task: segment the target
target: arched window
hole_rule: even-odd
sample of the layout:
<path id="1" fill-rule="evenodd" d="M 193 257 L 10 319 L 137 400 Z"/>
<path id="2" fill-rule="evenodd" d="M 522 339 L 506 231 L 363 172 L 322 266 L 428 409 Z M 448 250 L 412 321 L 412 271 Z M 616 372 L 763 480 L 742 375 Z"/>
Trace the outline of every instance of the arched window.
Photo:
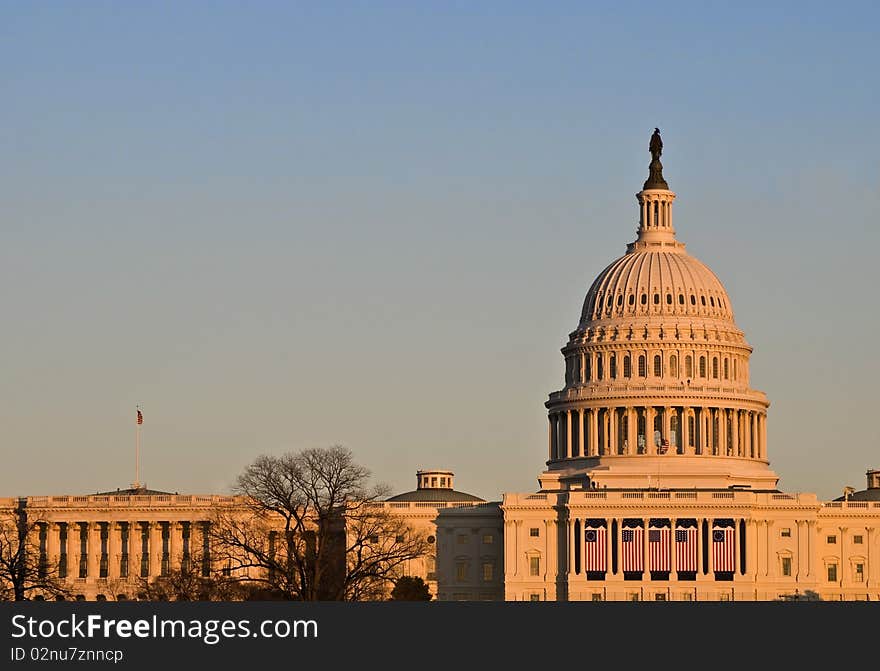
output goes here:
<path id="1" fill-rule="evenodd" d="M 609 379 L 616 379 L 617 375 L 616 356 L 612 353 L 609 358 Z"/>
<path id="2" fill-rule="evenodd" d="M 644 294 L 644 292 L 641 296 L 641 303 L 642 305 L 646 305 L 647 303 L 647 294 Z"/>
<path id="3" fill-rule="evenodd" d="M 630 294 L 628 301 L 629 306 L 633 306 L 635 302 L 635 296 L 634 294 Z"/>
<path id="4" fill-rule="evenodd" d="M 678 360 L 676 355 L 672 355 L 670 358 L 670 366 L 669 370 L 670 374 L 673 378 L 678 378 Z"/>
<path id="5" fill-rule="evenodd" d="M 623 365 L 624 369 L 624 378 L 631 378 L 631 360 L 629 355 L 625 355 L 623 362 L 624 361 Z"/>
<path id="6" fill-rule="evenodd" d="M 588 354 L 585 358 L 585 381 L 590 382 L 592 379 L 592 358 Z"/>
<path id="7" fill-rule="evenodd" d="M 618 307 L 623 305 L 623 297 L 622 295 L 618 295 L 616 303 Z"/>
<path id="8" fill-rule="evenodd" d="M 710 297 L 710 301 L 711 307 L 715 308 L 715 302 L 714 297 Z"/>
<path id="9" fill-rule="evenodd" d="M 696 304 L 696 299 L 695 295 L 691 294 L 690 298 L 690 302 L 692 306 L 695 306 Z"/>
<path id="10" fill-rule="evenodd" d="M 702 379 L 706 377 L 706 360 L 705 356 L 700 356 L 699 363 L 699 375 Z"/>
<path id="11" fill-rule="evenodd" d="M 660 295 L 657 293 L 654 294 L 653 302 L 656 306 L 657 305 L 660 303 Z"/>
<path id="12" fill-rule="evenodd" d="M 685 373 L 687 378 L 693 378 L 693 363 L 692 356 L 688 355 L 685 360 Z"/>
<path id="13" fill-rule="evenodd" d="M 705 296 L 701 296 L 701 300 L 702 306 L 706 306 L 706 300 Z"/>
<path id="14" fill-rule="evenodd" d="M 680 306 L 685 304 L 684 294 L 679 294 L 679 298 L 678 296 Z"/>
<path id="15" fill-rule="evenodd" d="M 724 377 L 725 379 L 729 379 L 729 359 L 725 357 L 724 362 Z"/>
<path id="16" fill-rule="evenodd" d="M 670 305 L 673 303 L 673 299 L 672 294 L 667 294 L 666 297 L 666 302 L 669 306 Z"/>
<path id="17" fill-rule="evenodd" d="M 597 358 L 596 362 L 597 368 L 597 380 L 602 380 L 604 376 L 604 365 L 603 358 L 601 354 L 597 354 Z"/>
<path id="18" fill-rule="evenodd" d="M 613 299 L 612 295 L 609 294 L 607 297 L 606 302 L 606 306 L 609 307 L 612 305 L 612 301 Z"/>
<path id="19" fill-rule="evenodd" d="M 712 362 L 712 376 L 717 379 L 719 376 L 718 358 L 717 357 L 713 357 Z"/>
<path id="20" fill-rule="evenodd" d="M 638 373 L 640 377 L 646 377 L 647 373 L 646 372 L 646 359 L 644 355 L 640 355 L 638 361 Z"/>
<path id="21" fill-rule="evenodd" d="M 735 357 L 733 360 L 733 379 L 737 381 L 737 368 L 738 368 L 737 364 L 737 360 Z"/>
<path id="22" fill-rule="evenodd" d="M 654 371 L 654 377 L 662 377 L 662 357 L 659 355 L 654 355 L 654 366 L 653 364 Z"/>

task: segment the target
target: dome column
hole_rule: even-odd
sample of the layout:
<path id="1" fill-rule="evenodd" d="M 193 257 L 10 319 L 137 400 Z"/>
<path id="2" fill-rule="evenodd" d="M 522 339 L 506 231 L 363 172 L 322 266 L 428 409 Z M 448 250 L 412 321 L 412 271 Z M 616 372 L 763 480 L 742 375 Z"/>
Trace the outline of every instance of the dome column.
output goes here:
<path id="1" fill-rule="evenodd" d="M 680 420 L 680 426 L 682 449 L 682 453 L 688 455 L 694 453 L 690 446 L 689 420 L 691 413 L 691 409 L 683 405 Z"/>
<path id="2" fill-rule="evenodd" d="M 598 455 L 598 409 L 592 407 L 588 412 L 589 436 L 589 455 L 594 456 Z"/>
<path id="3" fill-rule="evenodd" d="M 632 455 L 637 453 L 637 424 L 638 420 L 637 415 L 637 411 L 632 407 L 627 407 L 627 454 Z"/>
<path id="4" fill-rule="evenodd" d="M 573 448 L 572 415 L 572 410 L 566 410 L 566 450 L 565 455 L 567 459 L 572 457 Z"/>
<path id="5" fill-rule="evenodd" d="M 661 441 L 666 440 L 668 444 L 668 453 L 674 451 L 674 446 L 671 437 L 671 407 L 667 406 L 663 408 Z"/>

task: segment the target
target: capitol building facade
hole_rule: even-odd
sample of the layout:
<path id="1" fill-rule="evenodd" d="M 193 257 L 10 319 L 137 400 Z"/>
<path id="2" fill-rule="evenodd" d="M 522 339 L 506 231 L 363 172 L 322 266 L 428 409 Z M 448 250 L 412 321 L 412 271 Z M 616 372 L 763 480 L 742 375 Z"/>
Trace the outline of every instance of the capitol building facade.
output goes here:
<path id="1" fill-rule="evenodd" d="M 778 475 L 771 470 L 766 435 L 768 398 L 750 386 L 750 346 L 735 321 L 731 300 L 720 280 L 677 239 L 673 223 L 674 194 L 662 174 L 660 132 L 654 131 L 648 179 L 638 193 L 638 231 L 625 253 L 599 273 L 587 292 L 579 322 L 562 349 L 565 365 L 563 388 L 549 395 L 547 459 L 535 492 L 504 494 L 500 502 L 488 502 L 454 490 L 450 471 L 420 471 L 417 489 L 381 503 L 429 535 L 435 553 L 407 570 L 426 579 L 439 600 L 580 601 L 629 600 L 670 601 L 748 601 L 781 599 L 880 600 L 880 471 L 868 470 L 866 488 L 833 501 L 820 501 L 815 494 L 778 491 Z M 158 575 L 196 550 L 206 534 L 203 525 L 216 505 L 236 505 L 232 497 L 179 495 L 134 490 L 93 496 L 32 497 L 27 506 L 45 511 L 47 523 L 39 542 L 48 561 L 64 563 L 66 577 L 84 598 L 134 598 L 131 576 Z"/>

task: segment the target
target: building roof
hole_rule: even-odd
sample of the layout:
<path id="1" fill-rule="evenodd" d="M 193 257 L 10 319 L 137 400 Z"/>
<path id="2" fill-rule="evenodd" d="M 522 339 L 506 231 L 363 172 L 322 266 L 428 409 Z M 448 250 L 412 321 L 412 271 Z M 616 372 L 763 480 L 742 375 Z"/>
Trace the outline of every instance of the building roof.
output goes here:
<path id="1" fill-rule="evenodd" d="M 429 488 L 425 489 L 419 489 L 396 495 L 386 500 L 392 502 L 422 501 L 425 502 L 484 502 L 484 499 L 471 494 L 461 492 L 446 488 Z"/>
<path id="2" fill-rule="evenodd" d="M 842 496 L 835 499 L 835 501 L 880 501 L 880 488 L 871 488 L 867 489 L 856 491 L 846 497 Z"/>
<path id="3" fill-rule="evenodd" d="M 139 487 L 135 488 L 132 487 L 124 489 L 118 489 L 114 491 L 97 492 L 96 495 L 136 495 L 140 496 L 161 495 L 173 495 L 178 493 L 176 492 L 171 492 L 149 489 L 145 487 Z"/>

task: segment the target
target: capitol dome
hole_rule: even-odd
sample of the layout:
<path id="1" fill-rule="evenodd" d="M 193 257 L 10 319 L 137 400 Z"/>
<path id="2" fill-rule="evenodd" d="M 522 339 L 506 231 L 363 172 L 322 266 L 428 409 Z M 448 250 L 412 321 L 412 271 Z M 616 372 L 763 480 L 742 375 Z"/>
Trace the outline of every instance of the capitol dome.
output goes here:
<path id="1" fill-rule="evenodd" d="M 549 397 L 549 455 L 547 471 L 540 477 L 542 488 L 577 487 L 673 487 L 774 489 L 778 478 L 770 469 L 766 454 L 766 395 L 750 387 L 749 359 L 752 349 L 735 322 L 730 298 L 720 280 L 706 265 L 686 252 L 684 243 L 677 240 L 672 217 L 675 196 L 662 175 L 660 132 L 656 131 L 650 146 L 652 157 L 648 179 L 636 197 L 640 208 L 637 238 L 626 246 L 626 253 L 602 270 L 588 289 L 578 324 L 562 351 L 565 361 L 565 387 Z"/>

